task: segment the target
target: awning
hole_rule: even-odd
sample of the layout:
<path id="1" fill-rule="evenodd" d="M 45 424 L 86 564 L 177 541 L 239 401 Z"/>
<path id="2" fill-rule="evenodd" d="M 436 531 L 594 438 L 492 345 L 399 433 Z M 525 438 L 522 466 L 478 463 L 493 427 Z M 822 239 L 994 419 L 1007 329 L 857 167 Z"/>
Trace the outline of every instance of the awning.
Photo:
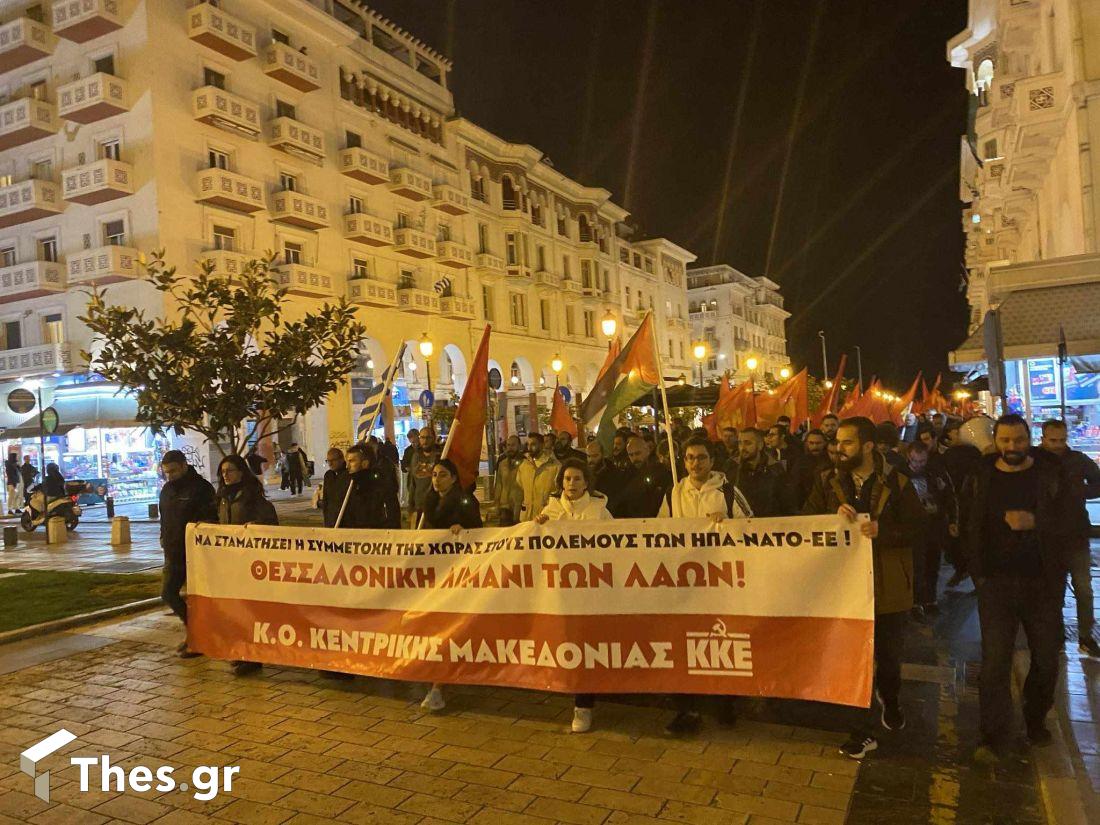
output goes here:
<path id="1" fill-rule="evenodd" d="M 1094 282 L 1023 290 L 1010 293 L 999 306 L 1005 360 L 1058 356 L 1060 330 L 1064 330 L 1068 355 L 1085 356 L 1100 353 L 1100 283 Z M 952 364 L 960 366 L 977 364 L 986 361 L 983 344 L 984 322 L 951 356 Z"/>
<path id="2" fill-rule="evenodd" d="M 119 390 L 116 385 L 87 384 L 57 387 L 52 400 L 49 404 L 58 412 L 59 425 L 55 434 L 63 435 L 78 427 L 94 428 L 132 427 L 141 425 L 136 421 L 137 407 L 136 399 L 129 395 L 113 394 Z M 0 437 L 7 439 L 38 438 L 39 432 L 39 418 L 36 412 L 23 419 L 14 427 L 4 430 Z"/>

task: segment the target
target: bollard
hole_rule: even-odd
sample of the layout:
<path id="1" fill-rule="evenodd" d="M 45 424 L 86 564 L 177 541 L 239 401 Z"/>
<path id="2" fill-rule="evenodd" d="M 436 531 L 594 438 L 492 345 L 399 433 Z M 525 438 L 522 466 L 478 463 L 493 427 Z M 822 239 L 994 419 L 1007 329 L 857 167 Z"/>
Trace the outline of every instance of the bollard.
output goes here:
<path id="1" fill-rule="evenodd" d="M 47 523 L 47 536 L 49 544 L 60 544 L 67 542 L 68 532 L 64 518 L 58 517 L 50 517 Z"/>
<path id="2" fill-rule="evenodd" d="M 130 521 L 128 517 L 124 516 L 120 516 L 112 518 L 111 542 L 111 546 L 127 545 L 131 545 Z"/>
<path id="3" fill-rule="evenodd" d="M 152 503 L 148 505 L 148 516 L 150 520 L 158 520 L 159 516 L 159 505 L 156 503 Z"/>
<path id="4" fill-rule="evenodd" d="M 115 511 L 114 500 L 112 496 L 106 496 L 105 501 L 107 518 L 112 519 L 115 517 Z"/>
<path id="5" fill-rule="evenodd" d="M 4 546 L 7 547 L 15 547 L 18 543 L 18 529 L 13 526 L 6 526 L 3 528 Z"/>

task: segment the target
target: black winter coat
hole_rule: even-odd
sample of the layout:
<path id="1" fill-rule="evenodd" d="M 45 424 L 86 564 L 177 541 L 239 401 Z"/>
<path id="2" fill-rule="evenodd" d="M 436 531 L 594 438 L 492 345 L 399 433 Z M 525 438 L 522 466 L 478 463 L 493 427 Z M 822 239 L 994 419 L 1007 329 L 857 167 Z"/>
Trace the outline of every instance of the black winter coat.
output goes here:
<path id="1" fill-rule="evenodd" d="M 214 487 L 189 466 L 187 472 L 179 480 L 167 482 L 162 488 L 159 499 L 160 521 L 160 542 L 166 554 L 182 557 L 185 553 L 187 524 L 194 522 L 218 523 L 219 519 Z"/>
<path id="2" fill-rule="evenodd" d="M 398 498 L 397 486 L 391 470 L 387 465 L 359 471 L 349 476 L 352 488 L 341 528 L 356 529 L 381 529 L 401 527 L 401 510 Z M 340 505 L 336 504 L 337 513 Z"/>
<path id="3" fill-rule="evenodd" d="M 629 471 L 625 471 L 619 494 L 609 500 L 609 510 L 614 518 L 655 518 L 667 493 L 672 487 L 671 471 L 651 457 L 647 464 L 640 468 L 630 465 Z"/>
<path id="4" fill-rule="evenodd" d="M 334 527 L 347 491 L 349 480 L 349 474 L 345 466 L 339 470 L 329 469 L 324 475 L 322 484 L 321 505 L 323 516 L 324 527 Z"/>
<path id="5" fill-rule="evenodd" d="M 788 484 L 788 477 L 779 463 L 768 463 L 765 458 L 754 468 L 746 464 L 732 464 L 728 466 L 727 479 L 739 489 L 748 501 L 754 517 L 772 517 L 790 514 L 794 509 Z"/>
<path id="6" fill-rule="evenodd" d="M 478 528 L 483 526 L 478 501 L 474 496 L 461 490 L 456 483 L 442 498 L 433 488 L 427 494 L 423 527 L 427 529 L 445 529 L 457 524 L 465 528 Z"/>
<path id="7" fill-rule="evenodd" d="M 278 526 L 279 522 L 274 505 L 259 491 L 241 486 L 233 490 L 227 489 L 217 496 L 218 520 L 220 524 L 227 525 L 262 524 Z"/>

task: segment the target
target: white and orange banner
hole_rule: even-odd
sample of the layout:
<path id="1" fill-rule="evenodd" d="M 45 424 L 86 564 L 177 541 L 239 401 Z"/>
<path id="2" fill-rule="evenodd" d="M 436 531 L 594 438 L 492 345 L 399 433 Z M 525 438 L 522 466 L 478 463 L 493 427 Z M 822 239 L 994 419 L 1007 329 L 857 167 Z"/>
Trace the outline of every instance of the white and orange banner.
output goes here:
<path id="1" fill-rule="evenodd" d="M 788 697 L 867 707 L 871 695 L 874 617 L 871 545 L 852 524 L 835 515 L 773 519 L 731 520 L 718 525 L 695 519 L 626 520 L 535 524 L 461 531 L 351 530 L 291 527 L 192 525 L 188 535 L 188 642 L 192 648 L 211 657 L 316 668 L 413 681 L 497 685 L 573 693 L 706 693 Z"/>

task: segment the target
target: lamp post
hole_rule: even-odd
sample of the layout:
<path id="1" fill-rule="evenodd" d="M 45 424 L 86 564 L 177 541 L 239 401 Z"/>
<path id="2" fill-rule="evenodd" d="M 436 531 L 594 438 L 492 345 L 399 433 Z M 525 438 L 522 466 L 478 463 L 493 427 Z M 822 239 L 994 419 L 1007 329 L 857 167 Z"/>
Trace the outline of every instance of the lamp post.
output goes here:
<path id="1" fill-rule="evenodd" d="M 706 357 L 707 353 L 707 348 L 704 342 L 698 342 L 693 347 L 693 354 L 697 362 L 699 387 L 702 388 L 703 384 L 703 361 Z"/>
<path id="2" fill-rule="evenodd" d="M 609 309 L 601 321 L 601 330 L 608 339 L 608 349 L 610 350 L 612 345 L 611 342 L 616 333 L 617 327 L 617 321 Z"/>
<path id="3" fill-rule="evenodd" d="M 823 362 L 823 378 L 827 378 L 829 374 L 827 357 L 825 332 L 819 329 L 818 334 L 821 341 L 822 356 Z"/>
<path id="4" fill-rule="evenodd" d="M 421 354 L 425 358 L 427 389 L 431 393 L 431 381 L 430 360 L 434 351 L 434 347 L 433 343 L 429 338 L 426 332 L 423 334 L 418 346 Z"/>
<path id="5" fill-rule="evenodd" d="M 754 417 L 756 408 L 755 399 L 755 372 L 759 362 L 755 357 L 750 357 L 746 360 L 745 364 L 750 373 L 750 380 L 751 396 L 753 401 Z"/>
<path id="6" fill-rule="evenodd" d="M 784 381 L 790 378 L 791 374 L 791 369 L 788 367 L 784 367 L 780 369 L 779 374 L 780 378 Z"/>
<path id="7" fill-rule="evenodd" d="M 859 384 L 861 388 L 863 385 L 862 361 L 861 354 L 861 347 L 857 344 L 854 348 L 856 352 L 857 360 L 857 370 Z"/>

